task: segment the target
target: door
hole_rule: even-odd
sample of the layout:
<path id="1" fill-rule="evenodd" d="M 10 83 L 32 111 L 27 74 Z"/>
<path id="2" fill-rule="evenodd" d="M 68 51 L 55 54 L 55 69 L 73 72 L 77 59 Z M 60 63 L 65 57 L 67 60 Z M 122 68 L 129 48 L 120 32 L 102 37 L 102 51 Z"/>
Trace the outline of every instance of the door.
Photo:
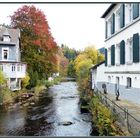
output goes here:
<path id="1" fill-rule="evenodd" d="M 119 77 L 116 77 L 116 92 L 119 91 L 120 81 Z"/>

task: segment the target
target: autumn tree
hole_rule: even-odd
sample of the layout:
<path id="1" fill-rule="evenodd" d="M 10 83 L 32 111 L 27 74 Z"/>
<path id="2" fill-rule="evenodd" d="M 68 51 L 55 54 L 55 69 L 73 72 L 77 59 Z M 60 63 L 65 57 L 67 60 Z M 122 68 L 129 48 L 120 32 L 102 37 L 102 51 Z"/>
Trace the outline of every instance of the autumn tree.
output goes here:
<path id="1" fill-rule="evenodd" d="M 11 17 L 11 26 L 15 28 L 19 28 L 21 31 L 21 41 L 20 39 L 21 47 L 21 55 L 22 61 L 28 62 L 27 63 L 28 67 L 28 71 L 30 79 L 30 83 L 38 83 L 33 81 L 32 81 L 35 76 L 39 78 L 40 79 L 45 79 L 49 76 L 54 72 L 56 72 L 57 59 L 56 57 L 57 47 L 56 43 L 53 38 L 46 17 L 42 11 L 38 9 L 34 6 L 33 5 L 31 6 L 24 5 L 24 6 L 20 8 L 16 11 L 14 13 Z M 34 84 L 31 85 L 35 86 Z"/>
<path id="2" fill-rule="evenodd" d="M 87 90 L 89 75 L 89 70 L 92 65 L 95 65 L 100 62 L 104 60 L 104 56 L 98 52 L 98 50 L 93 46 L 89 46 L 87 47 L 86 47 L 84 51 L 79 54 L 76 58 L 74 62 L 75 62 L 75 68 L 77 77 L 77 81 L 79 86 L 79 89 L 83 92 L 86 88 Z"/>
<path id="3" fill-rule="evenodd" d="M 65 77 L 67 76 L 67 70 L 69 62 L 69 60 L 64 56 L 62 48 L 59 47 L 57 55 L 57 58 L 58 62 L 57 60 L 58 64 L 57 66 L 59 67 L 57 67 L 58 71 L 60 74 L 60 76 Z"/>

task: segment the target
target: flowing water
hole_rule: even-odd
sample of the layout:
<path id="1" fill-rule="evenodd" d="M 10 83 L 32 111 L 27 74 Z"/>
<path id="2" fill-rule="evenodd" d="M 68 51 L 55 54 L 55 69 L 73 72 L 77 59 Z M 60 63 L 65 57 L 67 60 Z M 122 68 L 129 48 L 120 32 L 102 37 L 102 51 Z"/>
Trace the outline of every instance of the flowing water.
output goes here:
<path id="1" fill-rule="evenodd" d="M 12 109 L 6 112 L 0 112 L 0 136 L 46 136 L 44 137 L 51 136 L 90 136 L 91 131 L 92 129 L 91 127 L 92 125 L 90 121 L 90 115 L 86 113 L 87 114 L 82 114 L 80 113 L 79 104 L 78 106 L 79 99 L 77 87 L 76 82 L 63 82 L 58 85 L 56 85 L 52 87 L 41 97 L 36 101 L 34 105 L 30 105 L 22 107 L 19 105 L 16 106 Z"/>

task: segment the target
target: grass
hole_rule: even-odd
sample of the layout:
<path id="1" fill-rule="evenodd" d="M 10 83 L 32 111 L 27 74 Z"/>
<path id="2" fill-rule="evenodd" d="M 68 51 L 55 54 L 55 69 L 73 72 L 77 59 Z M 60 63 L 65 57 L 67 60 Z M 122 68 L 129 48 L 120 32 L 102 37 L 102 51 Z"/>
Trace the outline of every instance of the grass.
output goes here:
<path id="1" fill-rule="evenodd" d="M 47 89 L 52 86 L 56 84 L 60 84 L 58 83 L 62 80 L 61 79 L 60 77 L 57 77 L 55 78 L 51 81 L 45 80 L 41 83 L 40 83 L 35 87 L 33 89 L 29 90 L 25 88 L 21 89 L 23 90 L 16 91 L 14 92 L 9 89 L 5 87 L 1 89 L 0 90 L 0 105 L 6 105 L 12 103 L 14 103 L 16 99 L 17 98 L 21 96 L 23 95 L 21 94 L 32 92 L 34 93 L 34 97 L 37 97 L 42 91 Z"/>

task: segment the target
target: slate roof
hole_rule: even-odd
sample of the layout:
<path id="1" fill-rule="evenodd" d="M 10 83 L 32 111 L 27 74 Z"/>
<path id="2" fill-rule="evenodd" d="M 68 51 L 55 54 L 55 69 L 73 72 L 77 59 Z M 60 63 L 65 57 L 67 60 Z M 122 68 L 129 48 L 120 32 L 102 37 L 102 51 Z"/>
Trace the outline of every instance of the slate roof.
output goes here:
<path id="1" fill-rule="evenodd" d="M 101 18 L 105 18 L 110 11 L 116 6 L 116 3 L 112 3 L 104 13 L 101 17 Z"/>
<path id="2" fill-rule="evenodd" d="M 13 43 L 17 43 L 18 39 L 19 39 L 20 31 L 19 29 L 11 29 L 4 27 L 0 27 L 0 41 L 0 45 L 2 42 L 1 41 L 3 41 L 2 38 L 3 40 L 3 35 L 9 35 L 11 39 L 10 42 Z"/>

